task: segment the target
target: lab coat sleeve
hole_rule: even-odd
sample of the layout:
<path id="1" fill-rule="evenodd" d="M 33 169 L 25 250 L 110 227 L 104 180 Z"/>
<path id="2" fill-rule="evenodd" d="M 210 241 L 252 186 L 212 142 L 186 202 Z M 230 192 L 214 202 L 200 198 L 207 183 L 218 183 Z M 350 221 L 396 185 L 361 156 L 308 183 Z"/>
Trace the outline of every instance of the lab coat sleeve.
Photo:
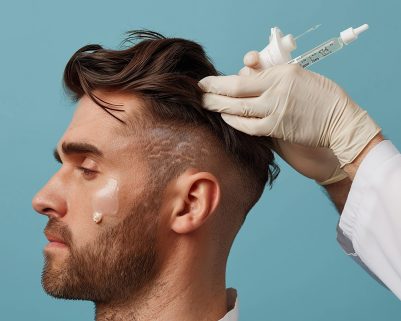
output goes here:
<path id="1" fill-rule="evenodd" d="M 360 165 L 356 174 L 337 228 L 337 239 L 347 254 L 351 256 L 374 277 L 378 279 L 401 300 L 401 154 L 390 141 L 385 140 L 375 146 L 366 156 Z"/>

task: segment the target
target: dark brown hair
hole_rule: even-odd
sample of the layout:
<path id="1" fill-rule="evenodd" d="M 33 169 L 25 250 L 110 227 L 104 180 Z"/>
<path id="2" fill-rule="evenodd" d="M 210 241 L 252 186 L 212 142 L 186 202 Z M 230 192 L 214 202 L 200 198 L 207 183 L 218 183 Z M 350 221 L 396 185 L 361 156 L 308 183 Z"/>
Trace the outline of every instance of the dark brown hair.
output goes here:
<path id="1" fill-rule="evenodd" d="M 266 184 L 270 185 L 279 173 L 279 169 L 274 160 L 274 155 L 271 150 L 272 142 L 270 138 L 251 136 L 236 130 L 226 124 L 222 119 L 219 113 L 210 112 L 202 107 L 202 92 L 198 85 L 198 81 L 204 77 L 219 74 L 210 61 L 201 46 L 195 42 L 178 38 L 167 38 L 155 32 L 142 30 L 128 32 L 128 36 L 122 44 L 124 47 L 120 50 L 108 50 L 97 44 L 87 45 L 78 50 L 71 58 L 67 64 L 64 73 L 64 84 L 68 92 L 77 100 L 84 95 L 90 96 L 97 104 L 114 117 L 122 121 L 118 116 L 118 107 L 98 98 L 94 93 L 95 89 L 112 92 L 131 93 L 140 96 L 147 106 L 150 114 L 156 121 L 171 125 L 175 124 L 204 127 L 214 135 L 221 144 L 222 148 L 238 167 L 241 171 L 245 172 L 256 195 L 255 202 L 260 196 Z"/>

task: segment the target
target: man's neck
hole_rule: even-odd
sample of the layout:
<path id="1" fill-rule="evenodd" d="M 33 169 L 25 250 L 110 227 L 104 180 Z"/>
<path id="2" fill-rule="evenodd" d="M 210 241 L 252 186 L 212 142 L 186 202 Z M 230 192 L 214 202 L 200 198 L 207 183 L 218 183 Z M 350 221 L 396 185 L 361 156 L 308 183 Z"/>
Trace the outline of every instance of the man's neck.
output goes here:
<path id="1" fill-rule="evenodd" d="M 137 295 L 122 303 L 96 303 L 96 321 L 128 321 L 132 320 L 139 321 L 164 321 L 168 320 L 181 321 L 216 321 L 222 318 L 227 312 L 227 299 L 225 285 L 225 266 L 214 268 L 205 269 L 205 265 L 195 261 L 185 267 L 185 264 L 176 264 L 164 270 L 153 284 L 152 288 L 147 289 L 145 294 L 141 295 Z M 175 262 L 185 262 L 184 257 L 182 261 L 178 260 Z"/>

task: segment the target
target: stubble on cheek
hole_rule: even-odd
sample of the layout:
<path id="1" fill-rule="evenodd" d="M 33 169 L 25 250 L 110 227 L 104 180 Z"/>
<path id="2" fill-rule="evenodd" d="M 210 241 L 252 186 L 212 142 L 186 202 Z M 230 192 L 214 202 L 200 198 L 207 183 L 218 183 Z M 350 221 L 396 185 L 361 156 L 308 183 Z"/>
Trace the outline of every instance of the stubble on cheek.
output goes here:
<path id="1" fill-rule="evenodd" d="M 42 278 L 43 287 L 48 294 L 59 298 L 88 300 L 98 302 L 106 302 L 118 300 L 123 300 L 127 297 L 142 290 L 150 283 L 156 272 L 156 243 L 158 219 L 156 204 L 147 200 L 143 201 L 132 207 L 122 222 L 115 226 L 101 232 L 96 239 L 82 247 L 78 248 L 71 243 L 66 256 L 61 258 L 60 253 L 47 253 Z"/>

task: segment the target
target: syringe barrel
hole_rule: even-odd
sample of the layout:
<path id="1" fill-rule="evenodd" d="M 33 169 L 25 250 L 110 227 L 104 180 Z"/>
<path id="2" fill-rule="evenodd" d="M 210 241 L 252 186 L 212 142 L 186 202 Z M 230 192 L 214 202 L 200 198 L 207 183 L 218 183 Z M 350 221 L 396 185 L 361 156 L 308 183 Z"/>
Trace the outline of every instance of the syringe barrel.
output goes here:
<path id="1" fill-rule="evenodd" d="M 297 63 L 304 68 L 306 68 L 319 61 L 325 58 L 331 54 L 340 50 L 344 45 L 343 41 L 339 38 L 332 38 L 303 54 L 289 61 L 288 60 L 288 64 Z"/>

